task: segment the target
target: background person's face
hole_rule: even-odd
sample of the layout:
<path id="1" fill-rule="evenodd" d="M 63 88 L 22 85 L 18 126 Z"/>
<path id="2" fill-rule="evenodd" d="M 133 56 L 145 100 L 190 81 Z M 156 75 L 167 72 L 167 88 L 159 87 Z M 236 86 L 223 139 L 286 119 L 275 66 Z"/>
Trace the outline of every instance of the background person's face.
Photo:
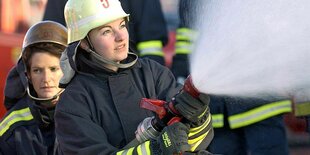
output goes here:
<path id="1" fill-rule="evenodd" d="M 100 27 L 93 30 L 89 33 L 89 35 L 91 42 L 94 47 L 96 52 L 103 57 L 110 60 L 117 62 L 119 62 L 127 58 L 129 46 L 128 47 L 129 41 L 129 37 L 128 32 L 126 27 L 126 23 L 124 19 L 119 19 Z"/>
<path id="2" fill-rule="evenodd" d="M 30 60 L 30 72 L 28 73 L 28 77 L 30 80 L 39 98 L 48 98 L 52 97 L 57 94 L 60 90 L 59 86 L 58 88 L 60 78 L 64 75 L 63 74 L 62 71 L 60 67 L 60 62 L 59 58 L 46 52 L 41 52 L 37 53 L 34 53 Z"/>

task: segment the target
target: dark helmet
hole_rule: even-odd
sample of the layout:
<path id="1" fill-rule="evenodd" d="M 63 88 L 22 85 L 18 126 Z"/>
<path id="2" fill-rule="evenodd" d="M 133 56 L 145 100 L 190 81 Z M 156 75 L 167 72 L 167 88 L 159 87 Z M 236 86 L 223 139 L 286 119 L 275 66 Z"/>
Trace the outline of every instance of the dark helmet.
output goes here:
<path id="1" fill-rule="evenodd" d="M 34 46 L 38 46 L 42 43 L 51 43 L 58 47 L 59 50 L 55 51 L 52 52 L 56 53 L 54 52 L 61 54 L 67 46 L 67 28 L 62 25 L 56 22 L 52 21 L 41 21 L 30 27 L 25 36 L 23 41 L 21 57 L 25 64 L 26 66 L 28 60 L 31 55 L 30 48 Z"/>
<path id="2" fill-rule="evenodd" d="M 27 32 L 24 38 L 23 45 L 22 44 L 23 51 L 23 53 L 25 49 L 31 45 L 38 43 L 54 43 L 67 47 L 67 28 L 62 25 L 56 22 L 52 21 L 41 21 L 31 27 Z"/>

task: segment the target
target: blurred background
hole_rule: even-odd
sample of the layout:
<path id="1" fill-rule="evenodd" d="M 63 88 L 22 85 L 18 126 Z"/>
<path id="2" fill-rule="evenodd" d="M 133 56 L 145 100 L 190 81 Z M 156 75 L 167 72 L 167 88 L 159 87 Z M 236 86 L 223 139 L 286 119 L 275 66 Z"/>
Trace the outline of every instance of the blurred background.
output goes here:
<path id="1" fill-rule="evenodd" d="M 35 23 L 41 20 L 43 16 L 46 4 L 48 0 L 0 0 L 0 72 L 0 119 L 2 118 L 6 111 L 2 103 L 3 99 L 3 91 L 5 84 L 5 80 L 8 73 L 11 68 L 16 62 L 18 58 L 20 53 L 24 35 L 29 27 Z M 310 155 L 310 140 L 309 133 L 305 132 L 306 127 L 306 123 L 304 119 L 295 117 L 293 114 L 287 114 L 285 119 L 286 121 L 288 137 L 292 155 Z M 169 31 L 169 40 L 168 44 L 164 47 L 166 64 L 169 66 L 171 63 L 174 52 L 175 35 L 175 31 L 178 26 L 179 21 L 178 12 L 178 0 L 160 0 L 162 5 L 162 9 L 164 13 L 167 23 L 167 27 Z"/>

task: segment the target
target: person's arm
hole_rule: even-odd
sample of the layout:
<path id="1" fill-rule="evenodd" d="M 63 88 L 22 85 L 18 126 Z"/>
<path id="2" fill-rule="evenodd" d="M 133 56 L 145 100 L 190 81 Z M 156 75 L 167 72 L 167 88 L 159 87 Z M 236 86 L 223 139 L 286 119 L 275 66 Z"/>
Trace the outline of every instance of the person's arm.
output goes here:
<path id="1" fill-rule="evenodd" d="M 44 129 L 40 130 L 37 122 L 31 112 L 29 107 L 24 107 L 20 106 L 20 102 L 10 110 L 0 122 L 0 152 L 4 154 L 22 154 L 20 153 L 29 154 L 52 154 L 52 150 L 49 149 L 53 147 L 53 143 L 54 137 L 52 136 L 47 136 L 49 131 L 51 135 L 54 130 L 50 130 Z"/>
<path id="2" fill-rule="evenodd" d="M 176 78 L 178 82 L 183 83 L 186 78 L 190 73 L 189 72 L 189 56 L 192 52 L 194 48 L 194 43 L 197 37 L 198 33 L 198 31 L 201 27 L 197 28 L 198 20 L 204 20 L 196 17 L 202 17 L 199 15 L 201 15 L 205 5 L 205 1 L 201 0 L 180 0 L 179 3 L 179 16 L 180 22 L 179 26 L 176 31 L 175 54 L 173 57 L 171 69 Z"/>

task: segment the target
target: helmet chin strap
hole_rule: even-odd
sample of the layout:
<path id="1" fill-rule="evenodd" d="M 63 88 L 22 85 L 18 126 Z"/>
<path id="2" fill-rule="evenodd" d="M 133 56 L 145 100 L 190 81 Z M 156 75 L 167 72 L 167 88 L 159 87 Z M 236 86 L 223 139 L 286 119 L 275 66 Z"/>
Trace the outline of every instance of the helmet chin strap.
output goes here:
<path id="1" fill-rule="evenodd" d="M 38 102 L 45 107 L 50 107 L 54 106 L 53 102 L 51 101 L 55 101 L 53 100 L 58 99 L 59 95 L 65 90 L 63 89 L 61 89 L 58 93 L 51 97 L 43 98 L 33 97 L 35 96 L 31 95 L 31 93 L 29 87 L 27 87 L 27 92 L 29 97 L 35 101 Z"/>
<path id="2" fill-rule="evenodd" d="M 118 63 L 114 61 L 112 61 L 103 57 L 93 50 L 91 49 L 95 49 L 94 48 L 89 39 L 88 35 L 86 36 L 88 44 L 90 44 L 91 48 L 88 48 L 90 47 L 85 44 L 87 43 L 82 43 L 82 41 L 80 41 L 80 43 L 81 47 L 89 53 L 90 53 L 92 57 L 101 63 L 102 63 L 114 66 L 118 68 L 128 68 L 132 66 L 136 63 L 137 59 L 134 60 L 134 61 L 124 64 Z M 130 54 L 134 54 L 135 53 L 127 52 Z"/>

